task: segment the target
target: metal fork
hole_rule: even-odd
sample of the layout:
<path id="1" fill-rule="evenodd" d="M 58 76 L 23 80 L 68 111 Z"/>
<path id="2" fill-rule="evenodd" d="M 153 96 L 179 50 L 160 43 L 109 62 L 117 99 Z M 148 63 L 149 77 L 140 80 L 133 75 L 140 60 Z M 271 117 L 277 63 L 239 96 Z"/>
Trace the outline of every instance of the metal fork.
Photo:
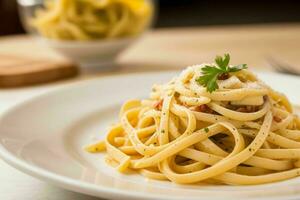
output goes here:
<path id="1" fill-rule="evenodd" d="M 273 69 L 274 69 L 278 72 L 284 73 L 292 75 L 300 75 L 300 67 L 298 70 L 296 67 L 284 62 L 278 60 L 273 57 L 268 56 L 267 60 Z"/>

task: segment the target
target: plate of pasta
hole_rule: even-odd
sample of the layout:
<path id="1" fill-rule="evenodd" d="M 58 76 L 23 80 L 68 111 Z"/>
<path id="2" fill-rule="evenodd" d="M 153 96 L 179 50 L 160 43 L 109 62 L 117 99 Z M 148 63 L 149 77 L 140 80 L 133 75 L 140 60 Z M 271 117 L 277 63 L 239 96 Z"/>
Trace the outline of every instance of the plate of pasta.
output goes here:
<path id="1" fill-rule="evenodd" d="M 79 82 L 26 101 L 1 114 L 0 123 L 0 155 L 9 164 L 28 174 L 70 190 L 99 197 L 114 199 L 290 199 L 300 198 L 300 122 L 297 112 L 297 105 L 300 94 L 296 92 L 300 86 L 300 82 L 297 77 L 272 73 L 254 73 L 245 64 L 229 65 L 230 56 L 226 53 L 223 57 L 217 56 L 214 63 L 201 64 L 188 67 L 179 72 L 175 71 L 121 75 Z"/>

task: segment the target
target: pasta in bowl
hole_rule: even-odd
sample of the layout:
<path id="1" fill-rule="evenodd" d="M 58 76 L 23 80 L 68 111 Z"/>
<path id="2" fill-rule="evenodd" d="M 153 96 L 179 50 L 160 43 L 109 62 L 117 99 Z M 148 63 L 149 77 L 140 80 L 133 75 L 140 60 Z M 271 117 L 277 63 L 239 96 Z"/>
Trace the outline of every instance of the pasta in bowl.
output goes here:
<path id="1" fill-rule="evenodd" d="M 91 40 L 107 38 L 114 38 L 135 36 L 141 34 L 149 25 L 151 21 L 153 10 L 152 5 L 150 1 L 142 0 L 63 0 L 55 1 L 45 1 L 45 8 L 36 10 L 35 15 L 31 22 L 34 28 L 36 28 L 39 33 L 45 37 L 52 39 L 63 40 Z"/>
<path id="2" fill-rule="evenodd" d="M 78 62 L 84 66 L 94 66 L 110 64 L 118 54 L 139 38 L 142 34 L 150 28 L 154 17 L 154 3 L 150 0 L 43 0 L 18 0 L 20 7 L 20 13 L 24 23 L 25 28 L 30 32 L 39 35 L 43 42 L 67 57 Z"/>
<path id="3" fill-rule="evenodd" d="M 242 185 L 250 185 L 268 183 L 289 179 L 300 175 L 300 120 L 293 112 L 292 107 L 285 95 L 275 91 L 257 78 L 252 72 L 246 69 L 246 65 L 229 66 L 229 54 L 224 57 L 217 57 L 215 63 L 190 66 L 179 75 L 166 84 L 154 85 L 149 98 L 142 100 L 130 100 L 124 103 L 121 109 L 118 123 L 111 127 L 104 140 L 96 144 L 90 145 L 85 149 L 91 153 L 106 151 L 106 160 L 108 164 L 115 167 L 120 172 L 135 171 L 150 179 L 167 180 L 181 184 L 193 184 L 200 183 Z"/>

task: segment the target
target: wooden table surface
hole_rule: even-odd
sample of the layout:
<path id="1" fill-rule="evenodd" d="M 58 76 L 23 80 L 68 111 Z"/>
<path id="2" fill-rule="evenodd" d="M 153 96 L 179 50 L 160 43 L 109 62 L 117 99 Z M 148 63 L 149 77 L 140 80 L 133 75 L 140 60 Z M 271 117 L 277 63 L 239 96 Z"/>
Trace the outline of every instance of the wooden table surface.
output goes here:
<path id="1" fill-rule="evenodd" d="M 173 29 L 162 29 L 151 32 L 146 35 L 119 58 L 118 63 L 119 69 L 111 72 L 99 73 L 87 73 L 75 79 L 65 81 L 61 81 L 56 83 L 24 88 L 0 90 L 0 113 L 15 104 L 40 93 L 77 81 L 111 75 L 115 74 L 176 69 L 180 70 L 189 65 L 205 62 L 211 62 L 216 54 L 230 53 L 232 58 L 232 63 L 247 63 L 251 68 L 261 70 L 269 71 L 271 69 L 266 59 L 269 55 L 299 66 L 300 66 L 300 24 L 279 24 L 275 25 L 237 26 Z M 95 198 L 67 191 L 43 182 L 17 171 L 0 160 L 0 199 L 10 200 L 21 199 L 25 200 L 29 199 L 68 200 L 90 200 Z M 26 55 L 36 57 L 45 57 L 53 59 L 60 59 L 60 56 L 45 47 L 30 37 L 21 35 L 21 36 L 4 37 L 0 39 L 0 54 Z"/>

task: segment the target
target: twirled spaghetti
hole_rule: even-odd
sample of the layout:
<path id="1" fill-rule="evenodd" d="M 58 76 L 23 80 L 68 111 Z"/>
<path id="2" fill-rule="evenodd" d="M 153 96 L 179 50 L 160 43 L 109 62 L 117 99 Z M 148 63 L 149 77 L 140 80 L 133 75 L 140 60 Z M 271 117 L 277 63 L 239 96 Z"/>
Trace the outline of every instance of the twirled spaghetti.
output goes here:
<path id="1" fill-rule="evenodd" d="M 243 70 L 232 73 L 224 80 L 218 80 L 219 89 L 211 93 L 207 92 L 206 88 L 198 84 L 196 80 L 201 74 L 201 69 L 204 65 L 190 66 L 167 84 L 159 85 L 154 85 L 149 99 L 143 100 L 130 100 L 121 107 L 119 123 L 111 128 L 104 140 L 87 148 L 89 152 L 97 152 L 106 150 L 109 163 L 115 165 L 120 172 L 130 169 L 134 170 L 151 179 L 168 180 L 182 184 L 205 182 L 219 184 L 246 185 L 267 183 L 289 179 L 300 175 L 300 119 L 293 114 L 292 107 L 288 100 L 284 95 L 274 91 L 248 70 Z"/>

